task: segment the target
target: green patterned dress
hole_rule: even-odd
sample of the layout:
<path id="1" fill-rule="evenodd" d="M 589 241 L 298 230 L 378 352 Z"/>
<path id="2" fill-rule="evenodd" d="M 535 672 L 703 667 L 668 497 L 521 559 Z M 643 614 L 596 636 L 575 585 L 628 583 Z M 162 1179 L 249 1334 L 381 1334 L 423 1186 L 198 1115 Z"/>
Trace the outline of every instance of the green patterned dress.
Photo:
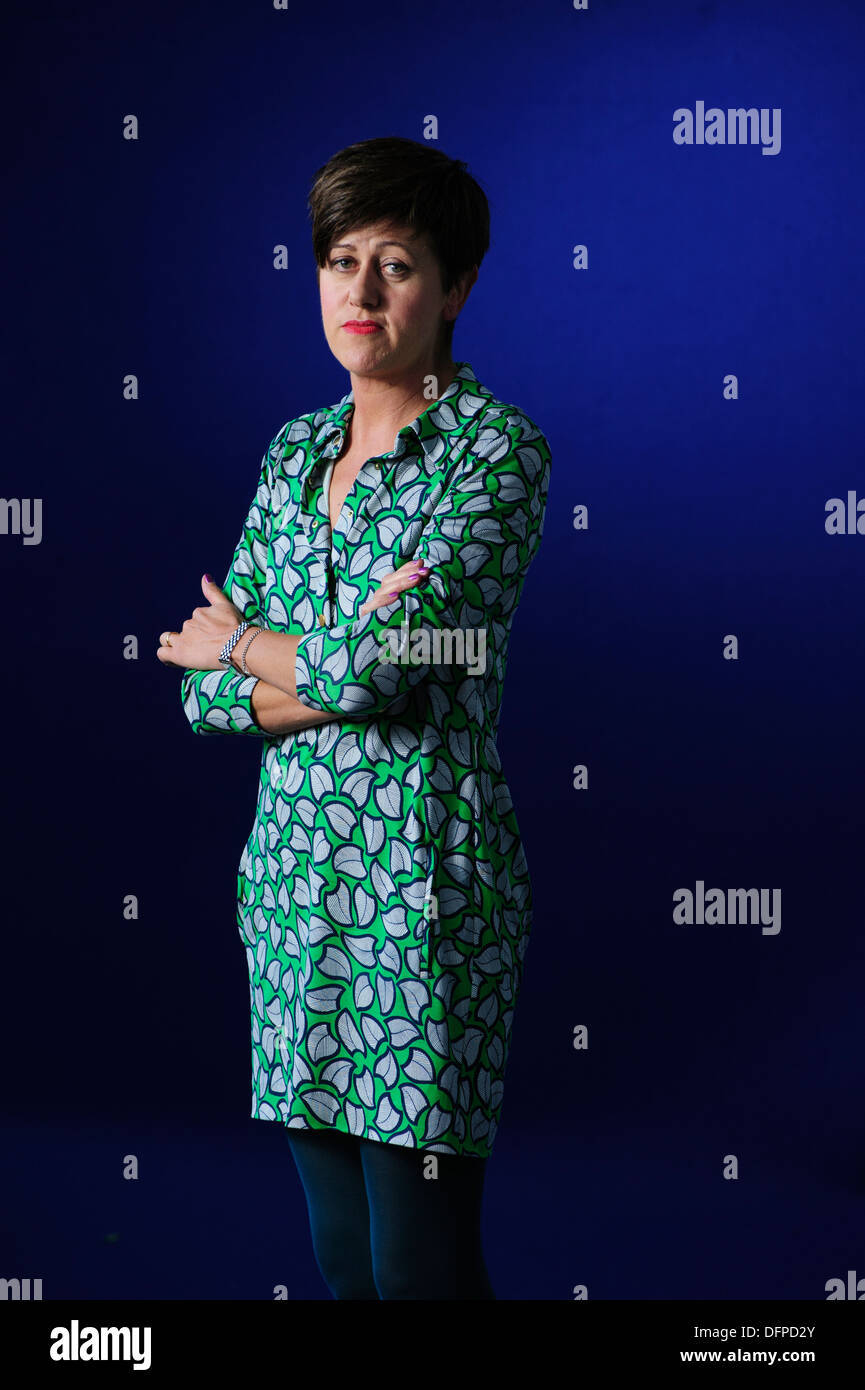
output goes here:
<path id="1" fill-rule="evenodd" d="M 181 684 L 184 711 L 195 733 L 249 734 L 263 742 L 255 818 L 237 874 L 237 924 L 248 962 L 252 1034 L 252 1116 L 301 1129 L 334 1129 L 364 1138 L 451 1155 L 489 1157 L 500 1118 L 505 1071 L 533 912 L 529 871 L 496 740 L 511 626 L 529 565 L 541 542 L 550 470 L 549 444 L 529 416 L 482 387 L 468 362 L 459 362 L 447 391 L 397 434 L 393 451 L 363 463 L 332 532 L 328 506 L 330 476 L 344 444 L 354 396 L 285 423 L 263 457 L 259 484 L 222 589 L 246 618 L 280 632 L 303 634 L 296 663 L 297 697 L 312 709 L 332 712 L 334 720 L 285 735 L 267 735 L 255 722 L 250 700 L 256 679 L 233 671 L 185 670 Z M 434 567 L 429 578 L 362 618 L 356 613 L 385 575 L 419 553 Z"/>

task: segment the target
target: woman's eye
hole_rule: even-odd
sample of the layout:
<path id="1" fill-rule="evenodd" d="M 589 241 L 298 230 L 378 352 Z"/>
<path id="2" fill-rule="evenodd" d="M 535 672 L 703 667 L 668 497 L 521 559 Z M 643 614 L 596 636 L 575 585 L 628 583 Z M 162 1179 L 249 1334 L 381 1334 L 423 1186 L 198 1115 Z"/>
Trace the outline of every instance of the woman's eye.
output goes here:
<path id="1" fill-rule="evenodd" d="M 398 274 L 402 274 L 410 268 L 403 263 L 396 261 L 392 261 L 383 263 L 386 268 L 392 268 Z M 343 265 L 351 263 L 352 258 L 348 257 L 332 258 L 329 264 L 332 269 L 340 268 Z"/>

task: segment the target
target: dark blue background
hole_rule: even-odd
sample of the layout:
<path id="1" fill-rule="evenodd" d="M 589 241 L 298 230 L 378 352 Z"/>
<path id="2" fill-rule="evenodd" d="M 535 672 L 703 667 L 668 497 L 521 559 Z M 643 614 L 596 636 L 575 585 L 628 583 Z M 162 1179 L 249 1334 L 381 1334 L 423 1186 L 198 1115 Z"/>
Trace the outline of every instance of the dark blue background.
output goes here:
<path id="1" fill-rule="evenodd" d="M 253 820 L 260 742 L 193 736 L 180 707 L 179 672 L 156 661 L 158 637 L 201 605 L 200 573 L 224 577 L 270 440 L 288 418 L 339 400 L 351 385 L 323 339 L 305 200 L 315 170 L 346 143 L 391 133 L 422 140 L 424 117 L 438 115 L 440 148 L 467 162 L 491 200 L 492 246 L 456 330 L 453 349 L 500 398 L 521 405 L 545 431 L 554 455 L 544 538 L 514 625 L 499 741 L 535 885 L 535 922 L 485 1204 L 486 1255 L 499 1298 L 566 1299 L 583 1283 L 592 1299 L 825 1299 L 825 1281 L 865 1267 L 862 1003 L 863 535 L 826 535 L 826 499 L 865 489 L 863 465 L 863 13 L 856 3 L 757 3 L 491 3 L 453 7 L 194 3 L 131 5 L 44 4 L 7 9 L 3 122 L 7 152 L 3 496 L 43 498 L 42 544 L 0 535 L 4 598 L 5 943 L 2 1006 L 4 1138 L 0 1276 L 42 1277 L 45 1297 L 265 1298 L 282 1282 L 296 1299 L 328 1297 L 311 1252 L 304 1199 L 281 1125 L 251 1121 L 248 985 L 233 903 L 237 861 Z M 696 883 L 782 889 L 783 927 L 675 925 L 671 894 Z M 782 108 L 782 149 L 674 144 L 673 110 L 705 106 Z M 139 376 L 140 400 L 121 398 L 126 373 Z M 739 636 L 739 660 L 722 659 L 724 634 Z M 141 1161 L 137 1183 L 120 1176 L 128 1153 Z M 739 1157 L 738 1181 L 721 1178 L 724 1155 Z M 126 114 L 139 116 L 140 139 L 121 138 Z M 574 244 L 588 245 L 588 270 L 572 269 Z M 576 763 L 589 767 L 588 791 L 571 787 Z M 276 244 L 288 245 L 290 270 L 273 270 Z M 570 1045 L 578 1023 L 589 1027 L 588 1051 Z M 139 919 L 124 920 L 124 895 L 138 896 Z M 738 376 L 739 400 L 722 397 L 726 374 Z M 588 506 L 589 530 L 572 527 L 576 505 Z"/>

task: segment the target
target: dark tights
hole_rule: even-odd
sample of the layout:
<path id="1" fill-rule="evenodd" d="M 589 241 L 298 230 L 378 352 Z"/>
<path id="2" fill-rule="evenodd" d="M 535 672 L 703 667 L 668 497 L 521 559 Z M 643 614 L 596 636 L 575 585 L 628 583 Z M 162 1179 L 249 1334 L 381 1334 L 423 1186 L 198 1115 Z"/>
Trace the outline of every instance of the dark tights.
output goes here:
<path id="1" fill-rule="evenodd" d="M 339 1130 L 285 1130 L 306 1196 L 314 1253 L 321 1273 L 334 1299 L 494 1299 L 481 1247 L 481 1208 L 486 1159 L 440 1154 L 352 1136 Z M 431 1157 L 438 1163 L 438 1177 L 423 1176 Z"/>

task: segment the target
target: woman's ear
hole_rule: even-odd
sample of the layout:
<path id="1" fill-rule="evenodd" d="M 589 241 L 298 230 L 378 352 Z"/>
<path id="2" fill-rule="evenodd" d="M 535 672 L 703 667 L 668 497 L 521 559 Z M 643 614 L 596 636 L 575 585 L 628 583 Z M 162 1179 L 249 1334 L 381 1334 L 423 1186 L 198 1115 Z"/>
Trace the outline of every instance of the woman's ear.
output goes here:
<path id="1" fill-rule="evenodd" d="M 445 311 L 445 316 L 447 320 L 456 318 L 464 305 L 472 288 L 478 277 L 478 267 L 476 265 L 463 274 L 449 292 L 446 302 Z"/>

